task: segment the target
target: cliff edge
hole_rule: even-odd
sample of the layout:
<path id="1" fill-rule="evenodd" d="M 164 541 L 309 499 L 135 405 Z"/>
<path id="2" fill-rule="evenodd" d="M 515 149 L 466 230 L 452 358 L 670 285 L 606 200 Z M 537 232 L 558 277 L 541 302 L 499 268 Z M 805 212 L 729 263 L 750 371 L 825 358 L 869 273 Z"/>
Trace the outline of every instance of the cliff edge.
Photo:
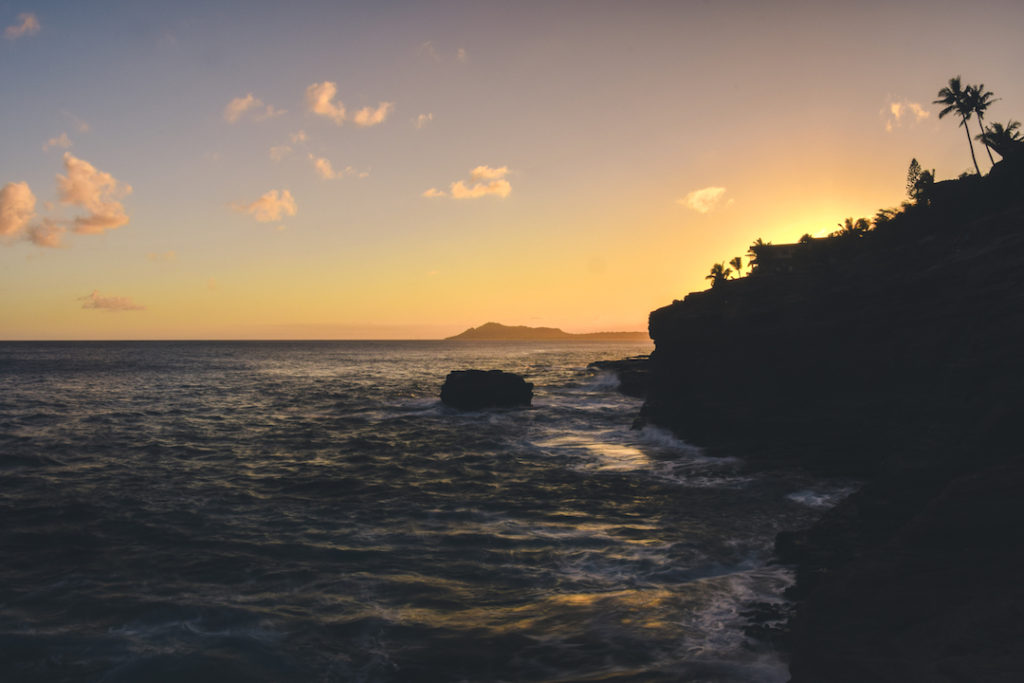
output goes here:
<path id="1" fill-rule="evenodd" d="M 639 419 L 669 428 L 684 439 L 713 451 L 743 455 L 758 466 L 798 466 L 822 473 L 865 477 L 866 485 L 809 530 L 779 535 L 779 559 L 797 564 L 799 606 L 792 623 L 791 664 L 793 682 L 1024 680 L 1024 655 L 1017 646 L 1024 638 L 1024 594 L 1017 579 L 1024 539 L 1011 520 L 1024 519 L 1024 461 L 1017 431 L 1024 401 L 1024 165 L 1000 163 L 987 177 L 937 183 L 932 195 L 865 232 L 786 246 L 784 260 L 652 312 L 649 328 L 656 347 L 651 356 L 648 396 Z"/>

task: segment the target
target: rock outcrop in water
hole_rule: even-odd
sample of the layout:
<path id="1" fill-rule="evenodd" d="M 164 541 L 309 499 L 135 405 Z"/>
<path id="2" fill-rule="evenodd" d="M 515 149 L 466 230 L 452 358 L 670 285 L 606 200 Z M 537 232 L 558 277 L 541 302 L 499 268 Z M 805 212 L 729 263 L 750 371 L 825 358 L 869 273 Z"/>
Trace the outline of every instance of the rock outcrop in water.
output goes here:
<path id="1" fill-rule="evenodd" d="M 617 391 L 625 395 L 637 398 L 646 398 L 649 376 L 648 364 L 649 356 L 644 355 L 618 360 L 605 360 L 592 362 L 588 365 L 588 369 L 613 373 L 618 381 Z"/>
<path id="2" fill-rule="evenodd" d="M 1001 163 L 986 177 L 938 184 L 930 204 L 914 206 L 870 232 L 791 246 L 785 268 L 773 268 L 694 294 L 650 314 L 650 334 L 657 347 L 651 357 L 650 387 L 641 417 L 709 450 L 741 455 L 764 466 L 797 466 L 821 473 L 860 476 L 868 482 L 811 529 L 780 535 L 776 547 L 781 560 L 797 564 L 799 604 L 790 634 L 792 683 L 887 681 L 1024 680 L 1024 590 L 1018 576 L 1024 555 L 1024 538 L 1015 522 L 1024 518 L 1024 461 L 1019 435 L 1024 393 L 1024 164 Z"/>
<path id="3" fill-rule="evenodd" d="M 506 407 L 527 406 L 531 405 L 533 384 L 525 381 L 521 376 L 497 370 L 488 371 L 472 369 L 471 370 L 453 371 L 449 373 L 441 390 L 440 396 L 443 403 L 462 410 L 476 410 L 493 407 Z"/>

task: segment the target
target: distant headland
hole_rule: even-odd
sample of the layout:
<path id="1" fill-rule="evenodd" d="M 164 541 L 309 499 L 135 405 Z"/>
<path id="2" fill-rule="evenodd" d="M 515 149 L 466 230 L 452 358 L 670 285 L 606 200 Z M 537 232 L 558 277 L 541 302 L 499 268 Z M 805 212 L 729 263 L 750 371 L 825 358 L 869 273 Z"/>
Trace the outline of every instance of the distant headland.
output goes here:
<path id="1" fill-rule="evenodd" d="M 584 333 L 580 334 L 568 333 L 558 328 L 544 327 L 508 326 L 494 322 L 489 322 L 479 327 L 469 329 L 457 335 L 445 339 L 447 340 L 470 341 L 623 341 L 647 341 L 650 337 L 646 331 L 611 332 Z"/>

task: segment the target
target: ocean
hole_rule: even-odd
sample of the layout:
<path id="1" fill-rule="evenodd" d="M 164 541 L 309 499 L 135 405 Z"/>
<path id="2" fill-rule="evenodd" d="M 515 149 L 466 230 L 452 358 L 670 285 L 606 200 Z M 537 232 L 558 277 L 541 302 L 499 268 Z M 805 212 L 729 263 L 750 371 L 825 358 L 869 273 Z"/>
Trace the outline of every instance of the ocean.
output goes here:
<path id="1" fill-rule="evenodd" d="M 0 342 L 0 677 L 7 681 L 654 681 L 786 681 L 786 663 L 770 646 L 743 634 L 752 604 L 779 601 L 792 573 L 770 562 L 774 533 L 807 524 L 848 490 L 795 475 L 748 471 L 735 459 L 711 458 L 657 428 L 630 429 L 641 402 L 615 392 L 615 377 L 586 369 L 589 362 L 650 352 L 650 344 L 606 343 L 326 342 Z M 440 404 L 439 390 L 450 369 L 501 369 L 522 374 L 535 385 L 532 408 L 461 413 Z"/>

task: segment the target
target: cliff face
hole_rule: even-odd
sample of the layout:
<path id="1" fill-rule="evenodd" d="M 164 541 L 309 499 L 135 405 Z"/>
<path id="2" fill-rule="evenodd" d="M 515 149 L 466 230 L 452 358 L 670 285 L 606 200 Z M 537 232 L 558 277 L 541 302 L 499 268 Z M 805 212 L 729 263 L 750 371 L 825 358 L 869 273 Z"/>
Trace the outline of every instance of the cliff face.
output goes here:
<path id="1" fill-rule="evenodd" d="M 793 624 L 793 681 L 960 680 L 957 673 L 989 656 L 994 681 L 1024 673 L 1023 656 L 994 656 L 1021 627 L 1005 628 L 1009 616 L 997 595 L 1010 597 L 1020 623 L 1021 593 L 1005 566 L 1020 567 L 1022 538 L 995 517 L 1008 513 L 1024 520 L 1024 496 L 1000 482 L 1024 480 L 1018 429 L 1024 398 L 1024 173 L 1002 166 L 986 178 L 961 181 L 936 196 L 931 207 L 917 207 L 862 237 L 837 238 L 795 249 L 791 268 L 732 281 L 652 312 L 649 329 L 656 346 L 651 358 L 649 394 L 640 419 L 670 428 L 688 441 L 768 465 L 797 465 L 821 472 L 867 477 L 867 485 L 809 531 L 780 535 L 779 556 L 798 565 L 798 591 L 804 598 Z M 997 639 L 984 645 L 970 639 L 970 628 Z"/>

